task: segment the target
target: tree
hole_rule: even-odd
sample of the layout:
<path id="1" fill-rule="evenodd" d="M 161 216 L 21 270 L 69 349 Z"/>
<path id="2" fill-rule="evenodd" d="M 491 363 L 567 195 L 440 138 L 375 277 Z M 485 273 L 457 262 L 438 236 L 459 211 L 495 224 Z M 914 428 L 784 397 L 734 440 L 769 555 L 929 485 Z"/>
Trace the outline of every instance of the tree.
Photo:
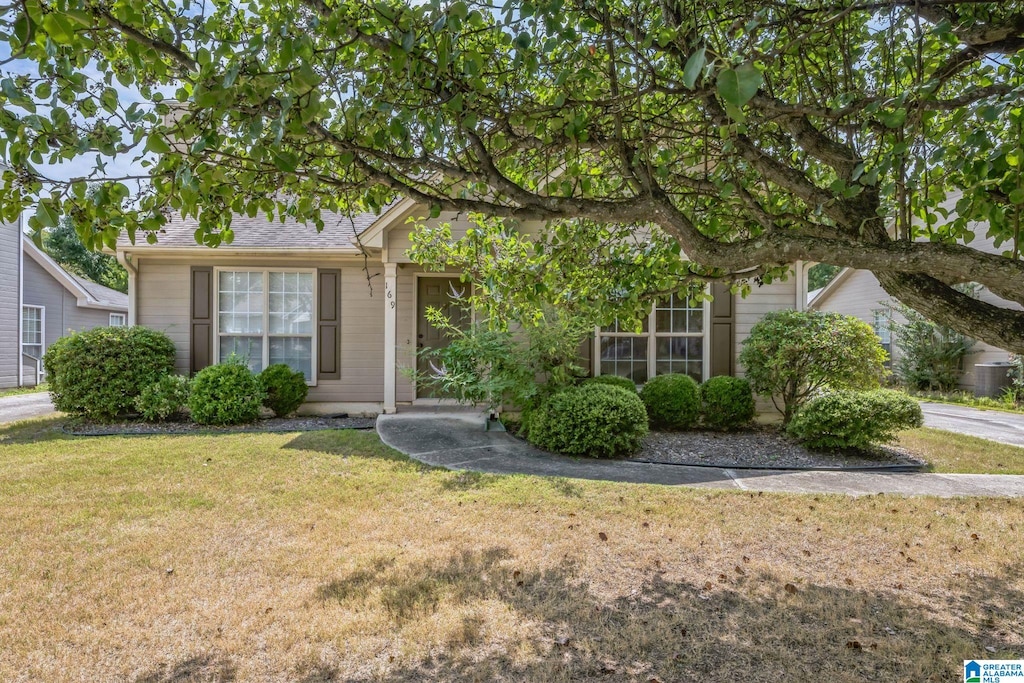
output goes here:
<path id="1" fill-rule="evenodd" d="M 128 286 L 127 271 L 117 261 L 115 257 L 86 247 L 69 219 L 65 217 L 59 221 L 57 226 L 44 232 L 42 245 L 44 250 L 66 270 L 118 291 L 127 292 Z"/>
<path id="2" fill-rule="evenodd" d="M 831 282 L 841 269 L 840 267 L 827 264 L 816 264 L 808 269 L 808 290 L 813 291 L 822 288 Z"/>
<path id="3" fill-rule="evenodd" d="M 170 211 L 199 217 L 201 244 L 231 242 L 231 213 L 287 215 L 322 226 L 321 210 L 375 209 L 400 193 L 439 210 L 472 211 L 512 218 L 656 226 L 695 263 L 685 278 L 723 278 L 740 282 L 780 276 L 788 263 L 801 259 L 872 270 L 889 293 L 934 320 L 1006 349 L 1024 353 L 1024 312 L 964 296 L 954 285 L 973 279 L 1010 302 L 1024 303 L 1024 269 L 1019 248 L 1022 207 L 1024 20 L 1022 3 L 967 0 L 750 0 L 540 0 L 503 6 L 458 0 L 344 2 L 328 0 L 196 4 L 118 0 L 15 0 L 2 14 L 3 35 L 12 55 L 0 80 L 0 151 L 5 162 L 0 207 L 8 220 L 38 198 L 33 228 L 54 227 L 63 212 L 91 229 L 90 243 L 112 244 L 119 232 L 153 241 Z M 88 198 L 86 178 L 48 178 L 39 165 L 95 155 L 145 155 L 147 183 L 131 203 L 133 176 L 109 178 Z M 970 247 L 979 220 L 1006 250 L 995 256 Z M 137 90 L 144 103 L 123 101 L 113 81 Z M 172 107 L 165 97 L 169 90 L 183 105 Z"/>

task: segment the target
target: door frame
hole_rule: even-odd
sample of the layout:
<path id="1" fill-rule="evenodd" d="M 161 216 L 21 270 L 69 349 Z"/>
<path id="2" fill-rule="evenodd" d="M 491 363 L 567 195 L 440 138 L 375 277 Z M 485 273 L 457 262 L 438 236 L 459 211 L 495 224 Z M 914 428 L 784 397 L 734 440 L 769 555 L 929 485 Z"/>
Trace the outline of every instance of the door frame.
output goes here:
<path id="1" fill-rule="evenodd" d="M 414 285 L 412 289 L 411 326 L 415 352 L 418 352 L 417 342 L 419 315 L 419 290 L 421 278 L 429 278 L 460 279 L 461 272 L 436 271 L 428 272 L 414 272 Z M 435 406 L 454 406 L 461 405 L 457 400 L 449 398 L 422 398 L 418 396 L 417 382 L 414 375 L 412 379 L 413 398 L 412 405 Z"/>

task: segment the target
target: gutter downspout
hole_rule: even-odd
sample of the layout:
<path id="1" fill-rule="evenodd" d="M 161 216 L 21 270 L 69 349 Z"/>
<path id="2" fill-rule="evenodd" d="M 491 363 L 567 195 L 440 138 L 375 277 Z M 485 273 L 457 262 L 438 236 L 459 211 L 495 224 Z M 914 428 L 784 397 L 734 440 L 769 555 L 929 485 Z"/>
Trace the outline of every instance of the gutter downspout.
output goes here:
<path id="1" fill-rule="evenodd" d="M 128 302 L 127 325 L 132 326 L 136 325 L 137 311 L 136 301 L 137 297 L 137 283 L 138 267 L 131 260 L 129 255 L 125 252 L 121 251 L 116 251 L 116 260 L 125 268 L 128 274 Z"/>

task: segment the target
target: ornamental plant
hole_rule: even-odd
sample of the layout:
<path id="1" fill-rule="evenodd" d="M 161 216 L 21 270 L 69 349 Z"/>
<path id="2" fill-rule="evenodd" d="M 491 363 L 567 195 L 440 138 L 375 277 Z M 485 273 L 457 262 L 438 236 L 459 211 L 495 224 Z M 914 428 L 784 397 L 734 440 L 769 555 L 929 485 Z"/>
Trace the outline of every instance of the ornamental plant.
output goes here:
<path id="1" fill-rule="evenodd" d="M 300 407 L 305 400 L 308 393 L 308 386 L 303 373 L 295 370 L 285 364 L 273 364 L 264 369 L 258 377 L 264 393 L 263 405 L 271 410 L 275 416 L 283 417 L 292 413 Z"/>
<path id="2" fill-rule="evenodd" d="M 218 425 L 240 424 L 256 421 L 259 417 L 264 392 L 256 375 L 239 359 L 232 357 L 221 363 L 202 369 L 194 378 L 188 404 L 192 419 L 199 424 Z"/>
<path id="3" fill-rule="evenodd" d="M 704 425 L 715 429 L 730 430 L 736 429 L 750 423 L 755 414 L 755 403 L 751 386 L 748 379 L 728 376 L 718 376 L 707 379 L 700 387 L 700 392 Z"/>
<path id="4" fill-rule="evenodd" d="M 612 457 L 631 454 L 639 450 L 643 438 L 648 432 L 648 417 L 643 404 L 635 392 L 606 384 L 592 383 L 570 387 L 556 393 L 543 402 L 533 413 L 528 425 L 527 438 L 533 444 L 544 449 L 569 455 L 597 457 Z"/>
<path id="5" fill-rule="evenodd" d="M 141 391 L 174 370 L 175 346 L 166 334 L 139 326 L 126 327 L 99 327 L 86 331 L 73 333 L 59 339 L 47 349 L 43 359 L 54 405 L 59 411 L 100 421 L 110 421 L 132 410 Z"/>
<path id="6" fill-rule="evenodd" d="M 899 391 L 880 389 L 872 391 L 829 391 L 815 396 L 800 409 L 787 428 L 788 432 L 812 448 L 865 448 L 875 444 L 894 442 L 899 431 L 923 426 L 923 417 L 920 405 L 916 400 Z"/>
<path id="7" fill-rule="evenodd" d="M 825 388 L 867 390 L 877 388 L 886 374 L 884 365 L 887 355 L 870 325 L 852 316 L 814 311 L 783 310 L 767 313 L 753 328 L 745 341 L 738 361 L 744 366 L 745 375 L 756 393 L 770 397 L 774 405 L 783 414 L 783 424 L 789 423 L 801 405 L 817 392 Z"/>
<path id="8" fill-rule="evenodd" d="M 663 374 L 650 379 L 642 388 L 639 395 L 645 406 L 652 426 L 670 429 L 686 429 L 694 427 L 699 419 L 701 406 L 698 384 L 690 377 L 683 374 Z"/>

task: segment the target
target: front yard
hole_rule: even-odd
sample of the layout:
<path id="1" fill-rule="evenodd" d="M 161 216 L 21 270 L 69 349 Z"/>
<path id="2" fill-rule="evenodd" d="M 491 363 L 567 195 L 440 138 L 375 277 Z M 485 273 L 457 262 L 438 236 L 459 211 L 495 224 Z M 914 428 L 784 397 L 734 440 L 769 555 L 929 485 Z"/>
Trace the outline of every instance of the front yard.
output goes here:
<path id="1" fill-rule="evenodd" d="M 0 531 L 0 680 L 561 681 L 804 680 L 959 681 L 961 659 L 1024 657 L 1024 549 L 1017 541 L 1024 526 L 1024 500 L 775 495 L 456 473 L 422 468 L 383 446 L 371 431 L 69 439 L 45 422 L 0 431 Z"/>

